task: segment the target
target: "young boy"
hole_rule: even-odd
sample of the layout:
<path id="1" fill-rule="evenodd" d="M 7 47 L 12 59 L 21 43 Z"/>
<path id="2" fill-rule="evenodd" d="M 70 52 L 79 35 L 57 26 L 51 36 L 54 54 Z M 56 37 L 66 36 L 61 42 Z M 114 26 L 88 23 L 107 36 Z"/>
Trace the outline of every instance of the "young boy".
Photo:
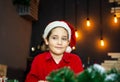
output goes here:
<path id="1" fill-rule="evenodd" d="M 71 40 L 72 34 L 71 29 L 68 24 L 64 21 L 54 21 L 50 23 L 46 26 L 46 27 L 44 31 L 43 38 L 44 40 L 46 45 L 48 46 L 49 50 L 43 53 L 36 56 L 33 61 L 32 64 L 30 72 L 28 74 L 25 82 L 46 82 L 45 79 L 48 74 L 54 70 L 60 69 L 61 68 L 65 66 L 71 67 L 69 68 L 74 71 L 76 74 L 82 71 L 83 71 L 82 63 L 80 57 L 76 55 L 71 53 L 66 52 L 66 51 L 69 47 L 69 44 Z"/>

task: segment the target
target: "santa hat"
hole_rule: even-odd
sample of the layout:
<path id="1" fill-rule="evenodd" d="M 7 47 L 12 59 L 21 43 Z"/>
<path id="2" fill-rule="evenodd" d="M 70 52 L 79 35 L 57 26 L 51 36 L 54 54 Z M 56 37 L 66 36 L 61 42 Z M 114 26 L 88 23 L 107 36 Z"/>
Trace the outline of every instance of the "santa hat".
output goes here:
<path id="1" fill-rule="evenodd" d="M 48 35 L 50 31 L 54 28 L 58 26 L 60 26 L 66 29 L 68 32 L 70 44 L 71 45 L 66 48 L 66 52 L 71 52 L 72 51 L 72 47 L 75 46 L 76 42 L 75 33 L 75 31 L 73 27 L 70 23 L 63 21 L 54 21 L 50 23 L 46 26 L 46 27 L 44 31 L 43 36 L 44 39 L 47 38 Z"/>
<path id="2" fill-rule="evenodd" d="M 71 48 L 75 47 L 76 43 L 76 38 L 75 33 L 75 29 L 73 25 L 67 22 L 66 22 L 70 28 L 71 30 L 71 35 L 70 46 Z"/>

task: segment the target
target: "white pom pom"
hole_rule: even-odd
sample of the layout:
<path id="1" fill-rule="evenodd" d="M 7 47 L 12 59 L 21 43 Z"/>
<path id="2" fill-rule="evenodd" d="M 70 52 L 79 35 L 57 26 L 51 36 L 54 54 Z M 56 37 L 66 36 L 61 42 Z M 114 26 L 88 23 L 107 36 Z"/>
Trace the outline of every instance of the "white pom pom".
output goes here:
<path id="1" fill-rule="evenodd" d="M 72 50 L 73 49 L 69 46 L 67 47 L 65 52 L 66 52 L 70 53 Z"/>

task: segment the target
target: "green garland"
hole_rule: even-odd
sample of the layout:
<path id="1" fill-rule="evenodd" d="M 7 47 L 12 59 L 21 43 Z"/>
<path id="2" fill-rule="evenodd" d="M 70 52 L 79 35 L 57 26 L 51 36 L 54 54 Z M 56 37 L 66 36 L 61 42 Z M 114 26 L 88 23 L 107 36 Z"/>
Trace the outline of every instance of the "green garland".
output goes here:
<path id="1" fill-rule="evenodd" d="M 104 71 L 106 70 L 101 66 L 97 64 L 95 64 L 86 69 L 82 72 L 77 75 L 75 75 L 73 71 L 69 68 L 68 67 L 64 67 L 58 70 L 52 72 L 46 77 L 47 81 L 52 82 L 120 82 L 120 71 L 119 71 L 114 68 L 108 71 Z"/>
<path id="2" fill-rule="evenodd" d="M 76 78 L 73 71 L 72 71 L 67 67 L 65 67 L 56 71 L 53 71 L 49 76 L 48 75 L 46 79 L 50 82 L 77 82 L 75 81 L 76 79 Z"/>

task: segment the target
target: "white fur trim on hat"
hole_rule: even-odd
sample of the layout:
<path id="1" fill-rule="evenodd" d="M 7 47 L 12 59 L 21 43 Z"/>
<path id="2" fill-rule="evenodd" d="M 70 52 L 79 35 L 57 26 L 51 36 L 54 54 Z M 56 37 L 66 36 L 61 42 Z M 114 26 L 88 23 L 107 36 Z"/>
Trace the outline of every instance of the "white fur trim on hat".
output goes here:
<path id="1" fill-rule="evenodd" d="M 65 52 L 66 52 L 70 53 L 72 50 L 73 49 L 69 46 L 67 47 Z"/>
<path id="2" fill-rule="evenodd" d="M 48 35 L 50 31 L 54 28 L 58 26 L 60 26 L 64 28 L 68 31 L 69 39 L 70 41 L 71 37 L 71 30 L 69 26 L 67 25 L 68 24 L 63 21 L 55 21 L 50 23 L 46 26 L 46 27 L 44 31 L 43 38 L 45 39 Z"/>

